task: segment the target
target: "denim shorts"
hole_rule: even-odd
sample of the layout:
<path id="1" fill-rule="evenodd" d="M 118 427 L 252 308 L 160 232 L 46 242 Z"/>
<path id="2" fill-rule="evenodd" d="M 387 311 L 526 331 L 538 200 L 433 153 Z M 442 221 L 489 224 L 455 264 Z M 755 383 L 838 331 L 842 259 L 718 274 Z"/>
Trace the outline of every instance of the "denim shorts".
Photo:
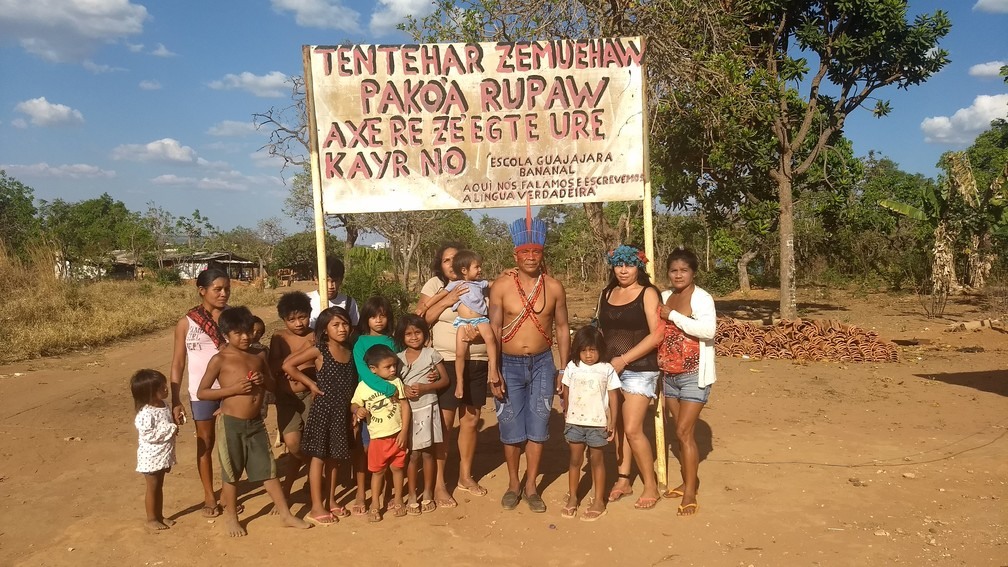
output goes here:
<path id="1" fill-rule="evenodd" d="M 666 398 L 699 403 L 706 404 L 711 390 L 710 385 L 701 389 L 698 385 L 699 371 L 692 371 L 678 374 L 663 373 L 663 386 L 664 394 Z"/>
<path id="2" fill-rule="evenodd" d="M 608 435 L 604 427 L 578 425 L 572 424 L 566 424 L 564 431 L 565 439 L 570 443 L 586 444 L 590 447 L 595 448 L 605 447 L 609 442 L 607 438 Z"/>
<path id="3" fill-rule="evenodd" d="M 624 393 L 641 395 L 652 399 L 657 398 L 656 388 L 659 375 L 659 371 L 633 371 L 625 370 L 620 377 L 621 385 L 621 389 Z"/>
<path id="4" fill-rule="evenodd" d="M 548 440 L 548 423 L 551 412 L 557 373 L 551 350 L 547 350 L 541 353 L 533 355 L 516 355 L 501 354 L 501 373 L 506 389 L 504 400 L 494 400 L 500 435 L 501 443 L 513 445 L 528 441 L 542 443 Z"/>
<path id="5" fill-rule="evenodd" d="M 192 419 L 195 421 L 210 421 L 215 419 L 214 413 L 220 408 L 220 400 L 191 400 L 191 407 Z"/>

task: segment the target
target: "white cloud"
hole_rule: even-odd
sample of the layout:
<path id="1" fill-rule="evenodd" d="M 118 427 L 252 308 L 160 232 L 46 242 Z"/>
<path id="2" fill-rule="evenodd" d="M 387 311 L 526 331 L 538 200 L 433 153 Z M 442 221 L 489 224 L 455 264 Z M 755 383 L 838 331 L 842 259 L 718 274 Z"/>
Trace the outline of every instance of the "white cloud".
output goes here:
<path id="1" fill-rule="evenodd" d="M 347 7 L 339 0 L 270 0 L 274 10 L 281 13 L 290 12 L 295 15 L 295 21 L 299 26 L 314 28 L 339 30 L 349 32 L 360 31 L 361 27 L 359 22 L 360 14 L 356 11 Z"/>
<path id="2" fill-rule="evenodd" d="M 138 85 L 140 89 L 145 90 L 159 90 L 163 87 L 158 81 L 154 80 L 142 80 Z"/>
<path id="3" fill-rule="evenodd" d="M 377 0 L 376 10 L 372 13 L 369 27 L 371 32 L 378 35 L 385 35 L 396 30 L 397 25 L 404 22 L 407 14 L 419 19 L 433 11 L 434 5 L 430 0 Z"/>
<path id="4" fill-rule="evenodd" d="M 255 132 L 255 126 L 251 121 L 247 122 L 228 120 L 224 120 L 214 125 L 208 129 L 207 134 L 220 137 L 230 137 L 245 136 Z"/>
<path id="5" fill-rule="evenodd" d="M 126 71 L 125 68 L 111 66 L 103 64 L 98 64 L 90 60 L 86 60 L 81 64 L 85 69 L 94 74 L 101 74 L 122 71 Z"/>
<path id="6" fill-rule="evenodd" d="M 20 129 L 24 129 L 28 127 L 28 123 L 22 118 L 15 118 L 11 123 L 13 127 Z"/>
<path id="7" fill-rule="evenodd" d="M 137 53 L 142 52 L 143 48 L 144 48 L 144 44 L 140 43 L 141 44 L 136 44 L 125 42 L 125 44 L 128 50 L 133 53 Z"/>
<path id="8" fill-rule="evenodd" d="M 1008 0 L 978 0 L 973 7 L 973 10 L 978 11 L 998 13 L 1008 13 Z"/>
<path id="9" fill-rule="evenodd" d="M 112 150 L 111 157 L 116 160 L 120 160 L 144 162 L 157 162 L 187 164 L 201 164 L 196 152 L 191 147 L 182 145 L 177 140 L 170 138 L 165 138 L 145 144 L 127 144 L 118 146 Z"/>
<path id="10" fill-rule="evenodd" d="M 275 185 L 275 179 L 268 176 L 253 177 L 244 175 L 237 171 L 231 170 L 214 176 L 194 177 L 167 174 L 158 176 L 150 180 L 152 184 L 164 186 L 184 187 L 203 190 L 220 191 L 232 191 L 241 192 L 248 191 L 248 186 L 253 184 L 258 185 Z"/>
<path id="11" fill-rule="evenodd" d="M 38 126 L 62 126 L 82 124 L 85 120 L 81 112 L 63 104 L 54 104 L 47 101 L 45 96 L 17 103 L 15 110 L 29 116 L 32 124 Z"/>
<path id="12" fill-rule="evenodd" d="M 216 90 L 229 90 L 236 89 L 246 91 L 256 96 L 266 98 L 277 98 L 287 96 L 290 91 L 290 87 L 287 76 L 283 73 L 278 71 L 274 71 L 266 75 L 258 75 L 248 72 L 243 72 L 239 75 L 227 74 L 221 79 L 210 82 L 209 86 Z"/>
<path id="13" fill-rule="evenodd" d="M 248 155 L 249 157 L 255 167 L 260 168 L 267 168 L 275 170 L 283 166 L 284 162 L 282 158 L 275 156 L 269 154 L 268 150 L 262 148 Z M 299 168 L 292 168 L 291 171 L 295 169 L 301 169 Z"/>
<path id="14" fill-rule="evenodd" d="M 978 134 L 988 128 L 993 119 L 1008 117 L 1008 93 L 999 95 L 979 95 L 969 107 L 959 109 L 950 117 L 944 116 L 930 117 L 925 119 L 920 126 L 925 135 L 925 141 L 933 143 L 956 144 L 966 144 L 972 142 Z"/>
<path id="15" fill-rule="evenodd" d="M 78 179 L 85 178 L 115 178 L 117 173 L 113 170 L 105 170 L 93 165 L 85 164 L 68 164 L 52 166 L 44 162 L 22 165 L 16 164 L 0 166 L 0 169 L 4 169 L 13 174 L 28 176 Z"/>
<path id="16" fill-rule="evenodd" d="M 26 51 L 47 60 L 57 62 L 82 62 L 100 45 L 140 34 L 149 15 L 145 7 L 126 0 L 30 0 L 0 0 L 0 37 L 16 39 Z"/>
<path id="17" fill-rule="evenodd" d="M 168 49 L 162 44 L 158 43 L 155 49 L 150 53 L 153 55 L 159 57 L 172 57 L 177 55 Z"/>
<path id="18" fill-rule="evenodd" d="M 970 76 L 986 78 L 994 78 L 1000 76 L 1000 68 L 1008 63 L 997 60 L 974 65 L 970 67 L 969 72 Z"/>

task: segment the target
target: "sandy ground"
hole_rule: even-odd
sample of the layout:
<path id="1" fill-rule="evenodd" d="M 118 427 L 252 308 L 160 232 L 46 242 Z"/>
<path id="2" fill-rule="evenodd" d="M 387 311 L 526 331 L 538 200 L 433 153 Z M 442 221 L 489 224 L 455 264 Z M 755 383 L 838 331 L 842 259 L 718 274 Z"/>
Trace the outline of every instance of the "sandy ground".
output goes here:
<path id="1" fill-rule="evenodd" d="M 950 321 L 976 319 L 982 314 L 968 302 L 950 304 L 946 320 L 925 320 L 916 298 L 879 295 L 866 297 L 837 293 L 801 306 L 807 316 L 840 320 L 875 329 L 884 337 L 919 344 L 901 347 L 902 362 L 887 364 L 844 364 L 718 359 L 718 382 L 697 428 L 702 459 L 699 515 L 677 518 L 673 500 L 661 501 L 653 511 L 634 511 L 631 499 L 611 504 L 607 515 L 594 524 L 562 519 L 559 514 L 566 487 L 567 452 L 559 413 L 554 415 L 540 486 L 550 510 L 533 515 L 523 503 L 513 512 L 498 506 L 507 481 L 492 406 L 484 408 L 475 470 L 491 493 L 481 498 L 456 490 L 459 507 L 369 525 L 363 517 L 349 517 L 336 526 L 300 531 L 281 528 L 261 487 L 251 488 L 243 499 L 248 537 L 236 540 L 223 536 L 221 523 L 200 517 L 201 492 L 195 468 L 193 426 L 187 425 L 178 439 L 179 463 L 166 479 L 165 510 L 178 522 L 173 529 L 154 535 L 143 530 L 143 480 L 134 472 L 136 436 L 127 379 L 133 370 L 150 365 L 167 373 L 172 343 L 168 330 L 93 351 L 0 366 L 0 506 L 0 565 L 174 565 L 259 564 L 316 565 L 351 560 L 358 565 L 458 564 L 533 565 L 1000 565 L 1008 565 L 1008 438 L 1008 335 L 996 330 L 954 333 L 942 331 Z M 776 301 L 768 295 L 719 302 L 719 312 L 756 315 L 771 309 Z M 588 318 L 595 305 L 591 298 L 572 301 L 575 318 Z M 293 511 L 305 514 L 307 494 L 295 492 Z M 276 326 L 269 308 L 257 312 Z"/>

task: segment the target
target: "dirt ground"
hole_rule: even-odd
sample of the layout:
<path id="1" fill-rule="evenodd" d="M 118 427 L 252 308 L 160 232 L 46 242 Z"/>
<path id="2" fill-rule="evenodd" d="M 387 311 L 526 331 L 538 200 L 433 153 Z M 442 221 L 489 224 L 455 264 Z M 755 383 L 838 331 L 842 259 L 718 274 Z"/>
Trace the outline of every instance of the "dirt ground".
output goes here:
<path id="1" fill-rule="evenodd" d="M 200 517 L 201 492 L 195 468 L 193 426 L 187 424 L 178 438 L 178 464 L 166 479 L 165 510 L 178 523 L 167 531 L 154 535 L 143 530 L 143 480 L 134 472 L 136 439 L 127 378 L 135 369 L 149 366 L 168 372 L 171 349 L 170 329 L 96 350 L 0 367 L 0 507 L 0 565 L 263 565 L 316 565 L 351 560 L 358 565 L 454 564 L 459 565 L 784 565 L 1008 565 L 1008 334 L 992 329 L 953 333 L 943 331 L 950 322 L 977 319 L 983 314 L 968 301 L 951 303 L 943 320 L 927 320 L 915 297 L 806 292 L 809 302 L 799 306 L 806 317 L 835 319 L 877 330 L 882 337 L 902 342 L 900 363 L 850 364 L 718 359 L 718 380 L 697 429 L 701 460 L 700 512 L 693 518 L 676 517 L 674 501 L 664 500 L 652 511 L 634 511 L 632 498 L 611 504 L 607 515 L 594 524 L 562 519 L 559 513 L 566 486 L 567 453 L 560 414 L 554 414 L 540 486 L 549 511 L 533 515 L 524 504 L 509 513 L 498 506 L 507 482 L 492 405 L 484 408 L 475 467 L 490 495 L 481 498 L 456 490 L 459 507 L 369 525 L 363 517 L 346 518 L 336 526 L 299 531 L 281 528 L 262 489 L 253 487 L 243 499 L 248 538 L 225 538 L 221 523 Z M 768 317 L 777 300 L 771 292 L 718 301 L 719 314 Z M 595 298 L 586 295 L 571 301 L 574 322 L 591 317 Z M 293 495 L 294 513 L 307 513 L 305 490 Z M 257 313 L 277 326 L 275 313 L 260 308 Z"/>

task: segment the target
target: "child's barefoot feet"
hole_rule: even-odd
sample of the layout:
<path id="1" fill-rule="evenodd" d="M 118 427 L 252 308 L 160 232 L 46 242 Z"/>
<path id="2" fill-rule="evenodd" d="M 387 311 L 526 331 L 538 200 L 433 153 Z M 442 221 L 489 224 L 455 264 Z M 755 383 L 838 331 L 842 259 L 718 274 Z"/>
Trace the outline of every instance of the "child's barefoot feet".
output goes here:
<path id="1" fill-rule="evenodd" d="M 155 532 L 165 530 L 170 527 L 161 522 L 157 520 L 149 520 L 145 522 L 145 528 L 150 531 Z"/>
<path id="2" fill-rule="evenodd" d="M 221 507 L 215 503 L 213 505 L 205 504 L 201 512 L 203 517 L 212 518 L 216 517 L 221 515 L 222 511 Z"/>
<path id="3" fill-rule="evenodd" d="M 223 522 L 224 528 L 230 537 L 243 537 L 247 535 L 247 531 L 240 524 L 236 515 L 229 515 L 224 515 Z"/>
<path id="4" fill-rule="evenodd" d="M 311 524 L 291 514 L 287 514 L 283 519 L 283 523 L 285 527 L 295 528 L 300 529 L 307 529 L 312 527 Z M 328 515 L 328 512 L 325 514 Z"/>

